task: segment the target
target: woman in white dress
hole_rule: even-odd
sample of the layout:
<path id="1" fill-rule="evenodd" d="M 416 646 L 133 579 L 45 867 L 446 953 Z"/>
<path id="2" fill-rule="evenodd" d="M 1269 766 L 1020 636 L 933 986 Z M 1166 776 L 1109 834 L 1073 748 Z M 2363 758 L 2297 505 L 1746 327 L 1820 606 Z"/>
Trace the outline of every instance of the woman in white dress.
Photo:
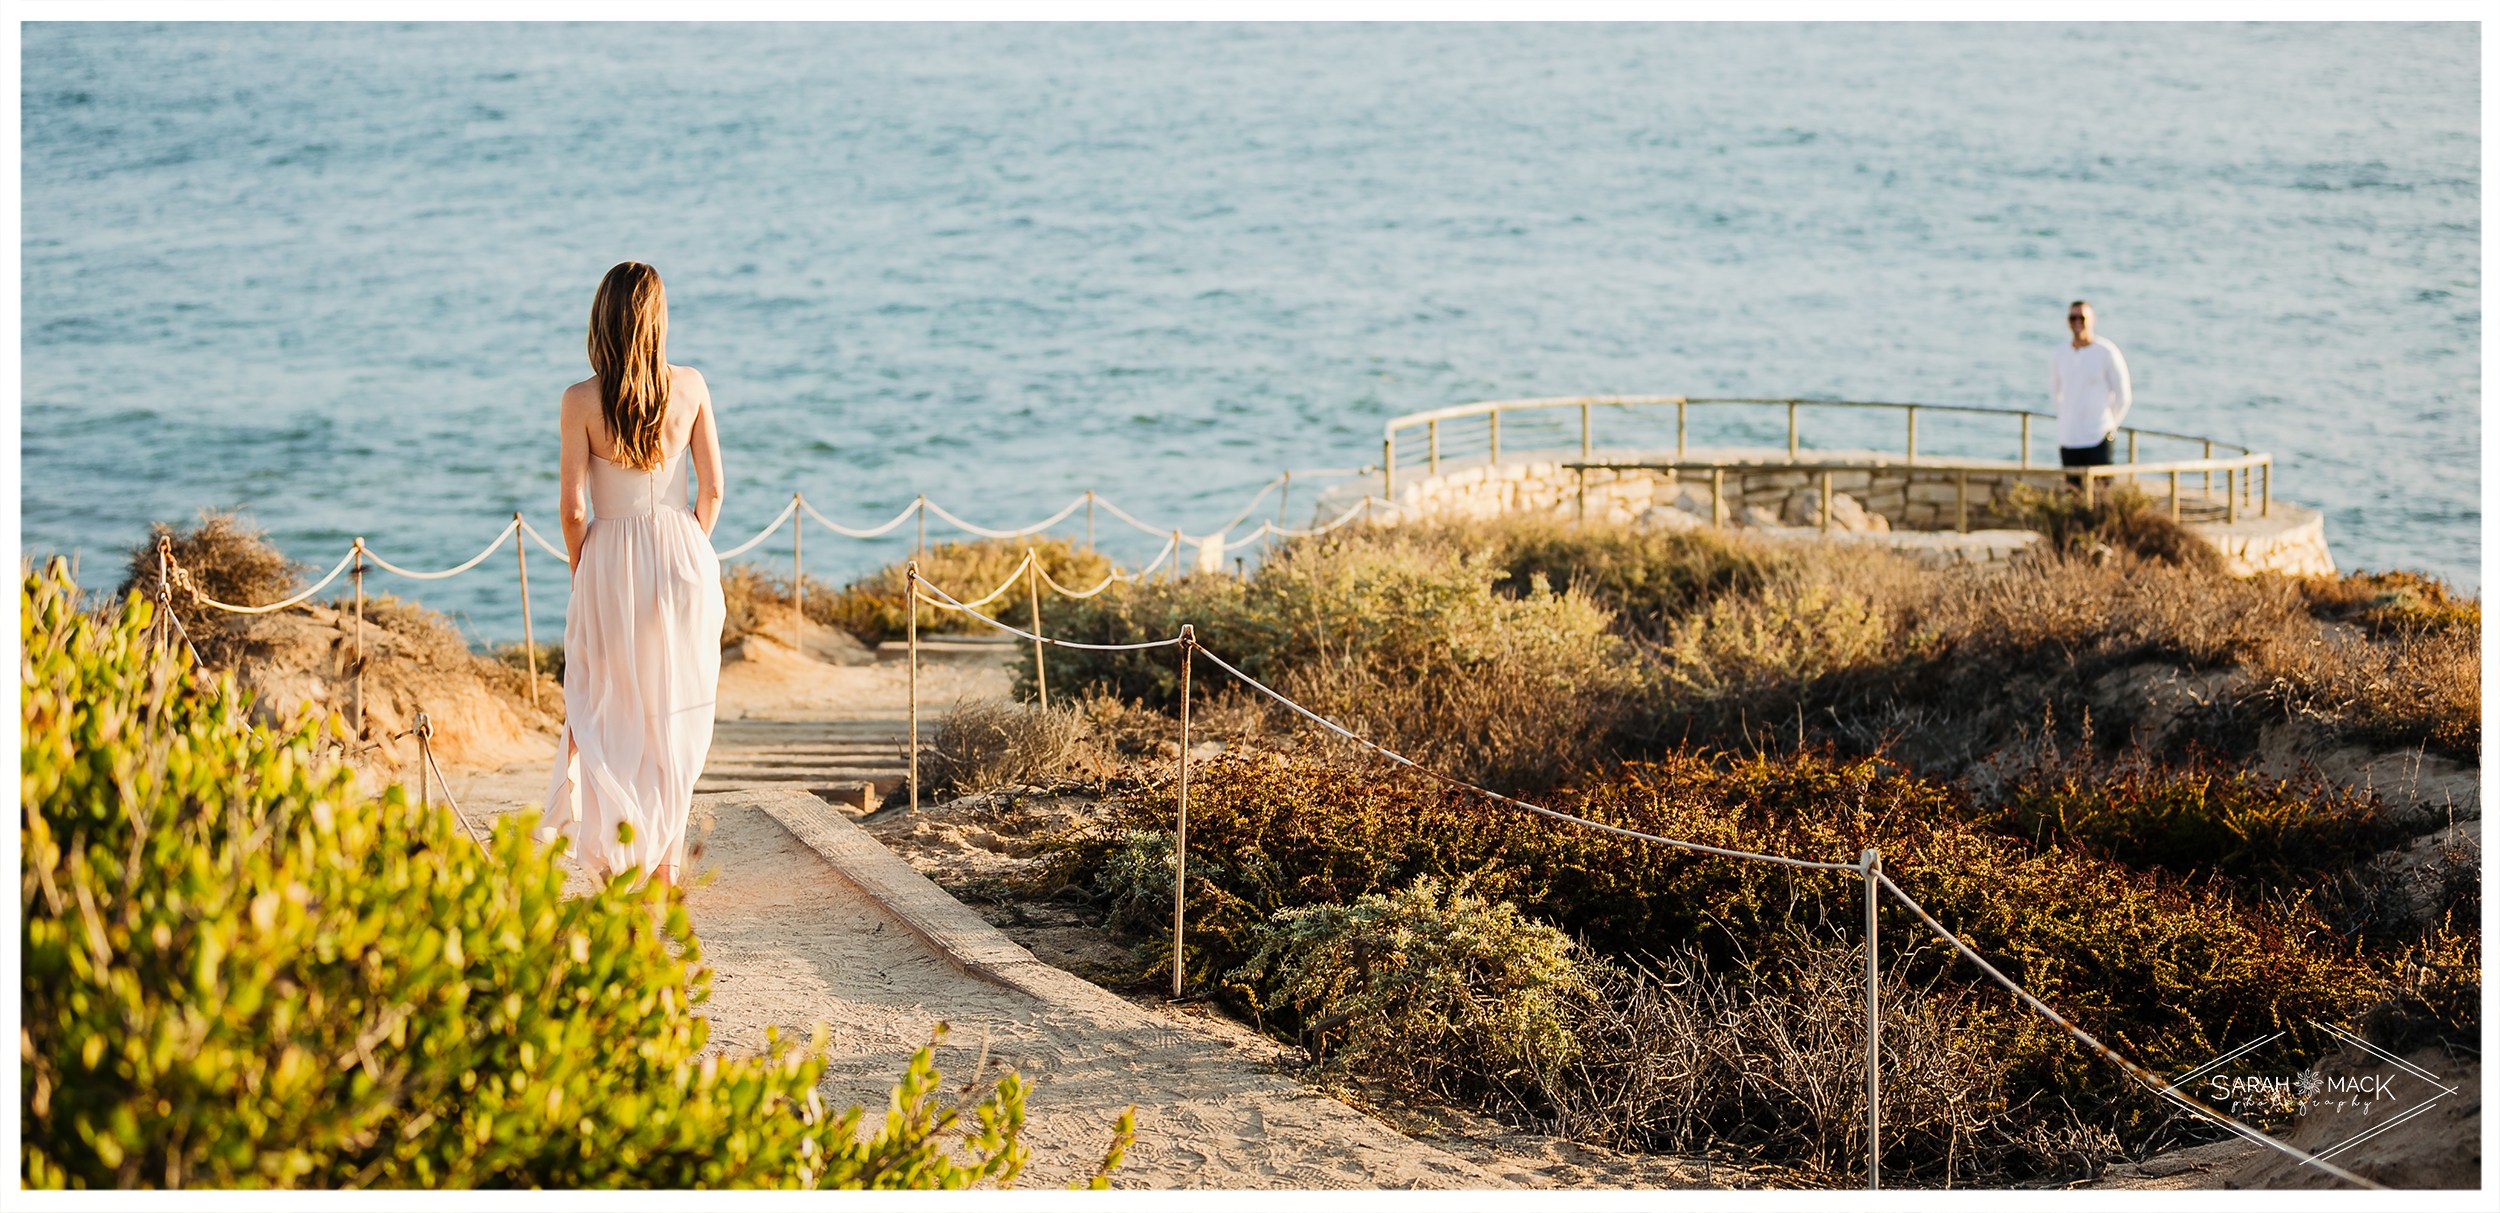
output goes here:
<path id="1" fill-rule="evenodd" d="M 565 630 L 565 722 L 548 798 L 549 831 L 570 834 L 583 867 L 602 880 L 630 870 L 671 885 L 677 881 L 691 797 L 711 742 L 725 612 L 717 557 L 709 538 L 724 502 L 718 439 L 708 387 L 699 372 L 665 362 L 666 301 L 656 269 L 628 261 L 607 272 L 590 313 L 588 352 L 594 375 L 566 389 L 561 402 L 560 514 L 572 571 Z M 688 506 L 689 464 L 701 489 Z"/>

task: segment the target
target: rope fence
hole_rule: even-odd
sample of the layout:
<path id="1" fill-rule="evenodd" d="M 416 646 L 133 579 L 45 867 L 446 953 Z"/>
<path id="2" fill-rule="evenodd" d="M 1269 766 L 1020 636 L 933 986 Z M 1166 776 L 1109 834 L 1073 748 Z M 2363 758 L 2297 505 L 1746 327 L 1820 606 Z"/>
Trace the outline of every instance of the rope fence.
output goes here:
<path id="1" fill-rule="evenodd" d="M 826 517 L 798 491 L 765 527 L 735 546 L 715 551 L 719 559 L 733 559 L 752 551 L 787 525 L 792 527 L 793 600 L 804 614 L 803 518 L 851 539 L 873 539 L 892 533 L 908 521 L 920 521 L 916 551 L 926 551 L 926 521 L 931 515 L 967 534 L 1001 540 L 1034 536 L 1066 521 L 1082 509 L 1086 516 L 1086 547 L 1094 548 L 1093 510 L 1099 505 L 1119 520 L 1164 542 L 1151 560 L 1135 574 L 1116 567 L 1096 586 L 1078 591 L 1050 576 L 1030 547 L 1004 584 L 975 602 L 984 606 L 1011 590 L 1019 577 L 1027 581 L 1034 625 L 1040 628 L 1039 591 L 1043 584 L 1067 599 L 1092 598 L 1115 584 L 1137 582 L 1162 569 L 1169 578 L 1178 576 L 1184 543 L 1198 543 L 1203 551 L 1221 555 L 1277 534 L 1298 536 L 1324 534 L 1371 514 L 1370 496 L 1331 522 L 1303 530 L 1289 530 L 1265 519 L 1245 539 L 1225 539 L 1271 492 L 1288 491 L 1296 472 L 1289 470 L 1268 481 L 1224 526 L 1203 536 L 1147 523 L 1089 489 L 1047 517 L 1020 527 L 1000 529 L 971 523 L 922 495 L 879 526 L 853 529 Z M 368 566 L 412 580 L 443 580 L 472 571 L 510 540 L 514 545 L 532 707 L 538 706 L 538 657 L 527 575 L 527 539 L 549 556 L 571 565 L 568 551 L 544 535 L 518 510 L 490 541 L 471 558 L 441 570 L 415 570 L 382 558 L 359 535 L 336 564 L 312 585 L 281 600 L 262 604 L 227 603 L 202 592 L 193 574 L 174 559 L 166 542 L 159 542 L 158 605 L 169 610 L 175 592 L 202 606 L 239 616 L 269 614 L 303 604 L 345 575 L 352 579 L 355 638 L 350 661 L 353 690 L 352 708 L 359 737 L 364 736 L 364 579 Z M 1301 476 L 1361 476 L 1375 468 L 1303 469 Z M 1044 677 L 1037 643 L 1037 680 Z"/>

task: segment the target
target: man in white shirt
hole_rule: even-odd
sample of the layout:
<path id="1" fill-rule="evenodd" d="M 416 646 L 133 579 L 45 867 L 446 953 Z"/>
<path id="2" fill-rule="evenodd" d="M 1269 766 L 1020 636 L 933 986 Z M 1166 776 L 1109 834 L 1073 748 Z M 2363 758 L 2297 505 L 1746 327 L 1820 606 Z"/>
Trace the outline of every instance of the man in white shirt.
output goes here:
<path id="1" fill-rule="evenodd" d="M 2062 467 L 2077 467 L 2113 463 L 2112 439 L 2131 407 L 2131 388 L 2126 364 L 2116 345 L 2093 334 L 2094 312 L 2087 302 L 2078 300 L 2069 305 L 2067 320 L 2071 335 L 2070 345 L 2058 349 L 2053 357 L 2051 397 L 2056 414 Z"/>

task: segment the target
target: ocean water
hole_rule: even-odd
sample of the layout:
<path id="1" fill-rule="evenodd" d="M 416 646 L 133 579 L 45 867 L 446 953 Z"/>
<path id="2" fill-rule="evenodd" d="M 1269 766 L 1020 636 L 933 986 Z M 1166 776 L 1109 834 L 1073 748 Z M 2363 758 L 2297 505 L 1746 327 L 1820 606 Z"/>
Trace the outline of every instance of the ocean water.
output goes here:
<path id="1" fill-rule="evenodd" d="M 557 396 L 586 372 L 582 331 L 595 282 L 618 259 L 653 261 L 669 283 L 672 359 L 704 370 L 718 399 L 730 485 L 722 546 L 751 535 L 798 489 L 838 521 L 881 521 L 921 491 L 978 523 L 1017 525 L 1092 487 L 1143 517 L 1196 530 L 1222 521 L 1280 468 L 1368 463 L 1389 415 L 1473 399 L 1600 392 L 1815 396 L 2039 407 L 2067 299 L 2089 297 L 2134 368 L 2138 422 L 2275 452 L 2278 495 L 2323 507 L 2339 561 L 2479 582 L 2479 50 L 2473 26 L 2055 25 L 996 26 L 32 24 L 22 37 L 23 550 L 79 552 L 87 581 L 103 584 L 151 521 L 239 503 L 290 553 L 325 570 L 357 534 L 394 562 L 429 569 L 467 558 L 518 508 L 554 533 Z M 481 640 L 520 633 L 509 554 L 451 582 L 369 581 L 451 611 Z M 812 530 L 809 573 L 835 579 L 896 557 L 910 541 L 849 542 Z M 1930 419 L 1923 450 L 1978 443 Z M 1132 561 L 1156 543 L 1102 531 Z M 787 532 L 753 555 L 788 565 Z M 542 635 L 563 608 L 540 589 Z"/>

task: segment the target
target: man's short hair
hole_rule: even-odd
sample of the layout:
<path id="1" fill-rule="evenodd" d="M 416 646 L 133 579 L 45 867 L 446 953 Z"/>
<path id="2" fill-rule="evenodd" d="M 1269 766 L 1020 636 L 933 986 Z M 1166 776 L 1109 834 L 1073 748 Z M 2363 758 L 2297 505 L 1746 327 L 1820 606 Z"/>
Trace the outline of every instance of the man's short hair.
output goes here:
<path id="1" fill-rule="evenodd" d="M 2070 310 L 2077 307 L 2090 308 L 2091 306 L 2086 300 L 2078 299 L 2071 302 L 2068 306 Z"/>

